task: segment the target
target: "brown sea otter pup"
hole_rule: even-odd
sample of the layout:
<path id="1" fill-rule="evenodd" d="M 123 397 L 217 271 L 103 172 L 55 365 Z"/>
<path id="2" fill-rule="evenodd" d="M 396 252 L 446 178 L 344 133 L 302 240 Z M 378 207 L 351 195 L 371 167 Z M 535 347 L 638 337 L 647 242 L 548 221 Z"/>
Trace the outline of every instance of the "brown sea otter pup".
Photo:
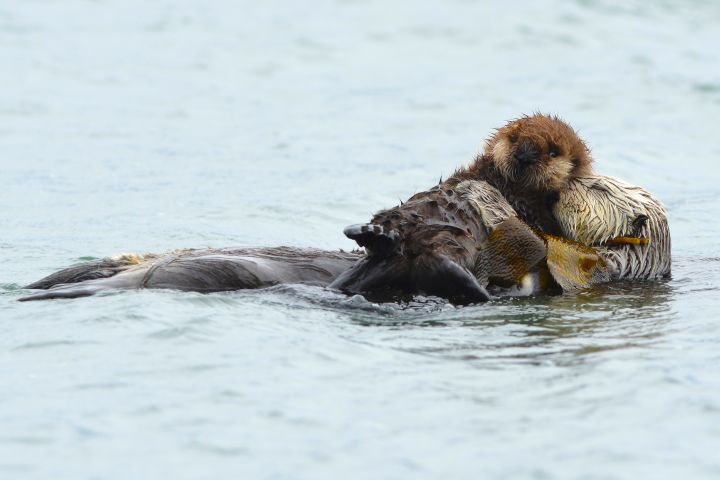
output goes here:
<path id="1" fill-rule="evenodd" d="M 551 210 L 559 192 L 566 188 L 572 179 L 592 174 L 592 160 L 589 149 L 572 127 L 558 117 L 537 113 L 513 120 L 497 130 L 487 141 L 483 151 L 468 167 L 457 170 L 448 181 L 475 180 L 484 180 L 499 190 L 517 212 L 521 219 L 538 230 L 559 235 L 563 234 L 552 214 Z"/>

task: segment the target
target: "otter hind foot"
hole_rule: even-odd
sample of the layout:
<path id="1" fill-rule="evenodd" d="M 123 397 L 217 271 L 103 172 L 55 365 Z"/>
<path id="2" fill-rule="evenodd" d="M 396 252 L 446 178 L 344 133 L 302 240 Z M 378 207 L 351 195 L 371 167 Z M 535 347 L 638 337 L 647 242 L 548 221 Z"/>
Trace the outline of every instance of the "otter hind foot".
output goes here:
<path id="1" fill-rule="evenodd" d="M 348 226 L 344 230 L 344 234 L 349 238 L 356 241 L 359 246 L 367 248 L 372 254 L 380 256 L 387 256 L 396 252 L 400 240 L 400 236 L 398 232 L 394 230 L 389 230 L 380 225 L 369 223 L 364 224 L 356 224 Z"/>
<path id="2" fill-rule="evenodd" d="M 421 293 L 444 297 L 454 304 L 463 305 L 485 302 L 491 299 L 487 291 L 470 271 L 444 255 L 423 261 L 424 265 L 417 265 L 414 273 L 415 283 Z"/>
<path id="3" fill-rule="evenodd" d="M 400 255 L 386 258 L 368 257 L 361 260 L 340 275 L 328 287 L 352 294 L 369 295 L 390 299 L 399 295 L 412 294 L 429 295 L 443 297 L 455 304 L 464 305 L 488 301 L 491 297 L 470 271 L 444 255 L 422 257 L 413 262 Z"/>
<path id="4" fill-rule="evenodd" d="M 107 289 L 102 286 L 92 285 L 92 280 L 73 284 L 62 284 L 19 298 L 18 301 L 23 302 L 40 300 L 59 299 L 68 299 L 92 296 L 101 291 Z"/>

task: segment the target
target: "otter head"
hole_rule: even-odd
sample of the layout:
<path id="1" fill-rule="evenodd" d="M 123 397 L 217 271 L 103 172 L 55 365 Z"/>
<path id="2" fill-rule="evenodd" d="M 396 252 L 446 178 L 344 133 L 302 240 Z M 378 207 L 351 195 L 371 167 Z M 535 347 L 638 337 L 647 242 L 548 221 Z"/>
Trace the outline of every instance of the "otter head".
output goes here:
<path id="1" fill-rule="evenodd" d="M 590 174 L 592 162 L 589 149 L 569 125 L 557 117 L 544 115 L 538 113 L 530 116 L 524 116 L 509 123 L 496 131 L 486 144 L 484 151 L 485 157 L 490 157 L 496 170 L 508 183 L 539 192 L 554 192 L 562 190 L 573 178 Z"/>

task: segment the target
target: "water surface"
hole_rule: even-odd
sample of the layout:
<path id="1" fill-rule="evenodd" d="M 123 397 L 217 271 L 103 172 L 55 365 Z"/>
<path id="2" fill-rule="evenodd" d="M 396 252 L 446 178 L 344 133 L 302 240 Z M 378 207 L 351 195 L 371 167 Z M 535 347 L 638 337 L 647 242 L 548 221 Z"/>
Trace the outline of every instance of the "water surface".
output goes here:
<path id="1" fill-rule="evenodd" d="M 515 2 L 512 7 L 464 1 L 422 5 L 400 1 L 253 2 L 10 0 L 0 5 L 0 179 L 0 421 L 0 475 L 4 478 L 571 478 L 718 478 L 720 472 L 720 315 L 719 180 L 720 56 L 720 8 L 713 2 Z M 621 284 L 550 298 L 504 300 L 465 309 L 423 297 L 408 305 L 378 305 L 309 287 L 281 286 L 269 290 L 206 295 L 168 291 L 119 292 L 73 301 L 19 303 L 20 286 L 74 262 L 125 252 L 160 252 L 182 247 L 280 245 L 352 248 L 341 229 L 430 186 L 472 158 L 491 129 L 520 114 L 536 110 L 561 114 L 580 131 L 594 151 L 597 171 L 646 186 L 668 206 L 673 237 L 673 277 L 657 283 Z"/>

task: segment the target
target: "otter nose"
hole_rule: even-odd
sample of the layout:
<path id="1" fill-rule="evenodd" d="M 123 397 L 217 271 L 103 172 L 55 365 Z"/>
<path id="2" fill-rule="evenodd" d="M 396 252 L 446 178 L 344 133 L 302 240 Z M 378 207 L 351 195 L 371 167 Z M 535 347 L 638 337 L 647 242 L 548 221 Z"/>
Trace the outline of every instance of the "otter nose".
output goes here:
<path id="1" fill-rule="evenodd" d="M 518 163 L 522 166 L 528 166 L 532 164 L 536 163 L 539 158 L 538 152 L 534 145 L 530 141 L 524 140 L 516 149 L 514 155 Z"/>

